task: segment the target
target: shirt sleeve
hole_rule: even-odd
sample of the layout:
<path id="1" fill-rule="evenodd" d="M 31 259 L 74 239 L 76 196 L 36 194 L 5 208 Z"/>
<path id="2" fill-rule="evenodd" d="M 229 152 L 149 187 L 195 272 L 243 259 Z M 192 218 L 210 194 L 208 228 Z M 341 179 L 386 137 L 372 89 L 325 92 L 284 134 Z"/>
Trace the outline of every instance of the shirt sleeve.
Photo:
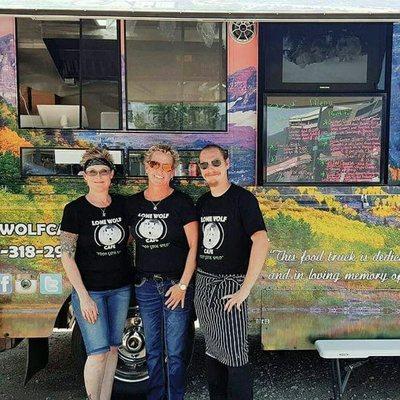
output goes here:
<path id="1" fill-rule="evenodd" d="M 72 233 L 77 234 L 79 233 L 79 221 L 77 213 L 75 207 L 70 203 L 65 206 L 63 213 L 61 224 L 61 230 L 63 231 Z"/>
<path id="2" fill-rule="evenodd" d="M 264 220 L 261 212 L 257 198 L 251 193 L 246 190 L 240 198 L 239 207 L 242 224 L 247 235 L 250 237 L 256 232 L 261 231 L 266 231 Z"/>
<path id="3" fill-rule="evenodd" d="M 182 226 L 184 226 L 189 223 L 198 220 L 197 215 L 196 208 L 192 199 L 188 196 L 183 196 L 183 200 L 181 203 L 180 208 L 178 211 L 179 214 L 182 222 Z"/>

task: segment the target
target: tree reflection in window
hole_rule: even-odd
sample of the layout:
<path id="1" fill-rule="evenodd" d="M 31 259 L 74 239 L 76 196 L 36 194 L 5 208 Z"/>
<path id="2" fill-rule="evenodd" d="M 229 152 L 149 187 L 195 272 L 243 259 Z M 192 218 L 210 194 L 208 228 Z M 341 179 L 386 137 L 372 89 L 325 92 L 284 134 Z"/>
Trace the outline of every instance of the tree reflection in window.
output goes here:
<path id="1" fill-rule="evenodd" d="M 127 90 L 128 108 L 128 128 L 142 130 L 206 130 L 221 131 L 226 130 L 226 42 L 225 25 L 216 23 L 172 22 L 126 21 Z"/>

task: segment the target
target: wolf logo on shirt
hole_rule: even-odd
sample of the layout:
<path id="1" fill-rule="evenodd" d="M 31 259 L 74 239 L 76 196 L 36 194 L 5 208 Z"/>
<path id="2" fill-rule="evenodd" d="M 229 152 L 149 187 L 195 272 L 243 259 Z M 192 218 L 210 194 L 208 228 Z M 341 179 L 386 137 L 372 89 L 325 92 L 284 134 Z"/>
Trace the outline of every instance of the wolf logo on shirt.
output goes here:
<path id="1" fill-rule="evenodd" d="M 102 244 L 107 245 L 112 245 L 119 242 L 122 237 L 122 231 L 115 225 L 106 225 L 101 227 L 98 234 L 99 240 Z"/>
<path id="2" fill-rule="evenodd" d="M 153 218 L 149 219 L 141 219 L 137 224 L 135 230 L 139 238 L 146 239 L 147 242 L 155 242 L 162 239 L 166 236 L 167 231 L 167 227 L 165 221 L 161 219 L 157 219 Z"/>
<path id="3" fill-rule="evenodd" d="M 220 223 L 214 222 L 203 224 L 203 245 L 205 249 L 209 250 L 220 247 L 223 241 L 224 237 L 224 231 Z"/>
<path id="4" fill-rule="evenodd" d="M 117 223 L 113 224 L 108 224 L 100 226 L 97 226 L 94 236 L 95 236 L 95 242 L 100 246 L 104 246 L 104 249 L 108 249 L 115 248 L 115 245 L 120 243 L 124 238 L 125 234 L 123 228 Z"/>

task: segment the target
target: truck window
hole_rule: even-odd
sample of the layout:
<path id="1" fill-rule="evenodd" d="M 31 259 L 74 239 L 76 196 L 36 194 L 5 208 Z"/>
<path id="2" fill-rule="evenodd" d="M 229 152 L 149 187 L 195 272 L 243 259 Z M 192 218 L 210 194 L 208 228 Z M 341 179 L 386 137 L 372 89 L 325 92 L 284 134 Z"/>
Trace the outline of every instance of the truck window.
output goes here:
<path id="1" fill-rule="evenodd" d="M 19 123 L 21 128 L 53 128 L 76 129 L 82 128 L 101 129 L 119 129 L 121 117 L 120 108 L 120 58 L 118 25 L 116 20 L 79 19 L 64 21 L 43 19 L 17 18 L 17 52 L 19 108 Z"/>
<path id="2" fill-rule="evenodd" d="M 226 117 L 226 82 L 227 78 L 226 63 L 226 24 L 218 23 L 147 21 L 131 21 L 126 21 L 126 48 L 128 129 L 144 130 L 205 131 L 223 131 L 227 130 Z"/>

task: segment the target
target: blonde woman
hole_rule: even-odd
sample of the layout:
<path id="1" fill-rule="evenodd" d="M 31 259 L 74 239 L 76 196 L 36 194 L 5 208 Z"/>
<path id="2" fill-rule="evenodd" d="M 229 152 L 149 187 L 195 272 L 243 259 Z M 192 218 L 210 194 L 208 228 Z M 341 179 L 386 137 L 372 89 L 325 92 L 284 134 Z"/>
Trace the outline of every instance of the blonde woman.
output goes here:
<path id="1" fill-rule="evenodd" d="M 118 355 L 117 351 L 121 342 L 131 294 L 131 279 L 126 245 L 129 234 L 127 220 L 124 213 L 125 200 L 121 197 L 108 194 L 114 172 L 114 166 L 111 155 L 107 150 L 94 148 L 85 152 L 82 159 L 83 177 L 88 187 L 88 193 L 69 203 L 65 207 L 61 224 L 61 259 L 68 278 L 73 287 L 72 302 L 77 322 L 80 328 L 88 356 L 84 370 L 84 379 L 88 398 L 92 400 L 106 400 L 110 399 Z"/>
<path id="2" fill-rule="evenodd" d="M 185 369 L 184 356 L 192 310 L 194 290 L 191 279 L 195 269 L 198 234 L 198 226 L 194 204 L 190 197 L 172 188 L 170 182 L 174 175 L 174 171 L 179 159 L 177 152 L 167 145 L 160 144 L 151 147 L 144 156 L 145 168 L 149 183 L 145 190 L 128 198 L 131 233 L 136 242 L 136 264 L 135 293 L 142 317 L 146 339 L 147 362 L 149 375 L 147 400 L 159 400 L 163 399 L 174 400 L 183 399 L 185 390 Z"/>

